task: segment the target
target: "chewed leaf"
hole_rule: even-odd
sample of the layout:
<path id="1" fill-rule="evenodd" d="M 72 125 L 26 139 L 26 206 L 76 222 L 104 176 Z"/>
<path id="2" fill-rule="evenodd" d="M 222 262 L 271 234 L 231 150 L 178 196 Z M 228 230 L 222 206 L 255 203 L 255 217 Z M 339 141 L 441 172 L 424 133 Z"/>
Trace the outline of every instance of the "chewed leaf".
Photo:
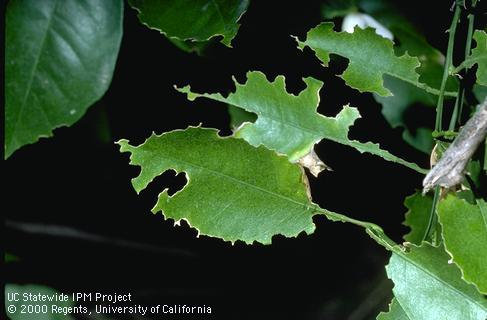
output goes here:
<path id="1" fill-rule="evenodd" d="M 285 158 L 263 147 L 255 148 L 243 140 L 230 137 L 221 139 L 215 129 L 191 128 L 174 131 L 157 136 L 153 135 L 139 146 L 132 146 L 125 140 L 119 141 L 121 152 L 131 152 L 131 164 L 142 167 L 140 175 L 133 179 L 133 186 L 138 193 L 142 190 L 157 176 L 170 169 L 186 173 L 188 182 L 184 189 L 169 197 L 165 189 L 160 195 L 153 212 L 163 211 L 164 216 L 178 221 L 184 219 L 201 234 L 216 237 L 233 242 L 239 240 L 249 243 L 256 241 L 266 244 L 271 243 L 272 236 L 280 234 L 291 238 L 302 232 L 311 233 L 316 229 L 311 217 L 317 212 L 317 206 L 310 201 L 303 171 L 297 164 L 292 164 Z"/>
<path id="2" fill-rule="evenodd" d="M 325 66 L 329 64 L 330 54 L 336 54 L 349 59 L 349 65 L 341 76 L 349 86 L 363 92 L 372 92 L 382 96 L 391 96 L 390 90 L 384 86 L 383 76 L 388 75 L 412 84 L 431 93 L 438 94 L 438 90 L 430 87 L 419 81 L 419 74 L 415 71 L 421 65 L 418 58 L 410 56 L 406 53 L 399 57 L 395 55 L 392 41 L 377 35 L 374 29 L 370 28 L 363 29 L 356 27 L 353 33 L 333 31 L 334 23 L 322 23 L 308 32 L 306 40 L 302 41 L 297 40 L 299 48 L 310 47 Z"/>
<path id="3" fill-rule="evenodd" d="M 463 63 L 464 66 L 470 67 L 477 63 L 478 66 L 476 77 L 477 77 L 476 82 L 480 85 L 487 86 L 487 33 L 484 31 L 476 30 L 473 37 L 476 43 L 476 47 L 472 50 L 471 54 Z"/>
<path id="4" fill-rule="evenodd" d="M 428 227 L 430 213 L 433 203 L 433 199 L 427 195 L 423 195 L 419 192 L 417 192 L 412 195 L 405 198 L 404 205 L 409 209 L 405 216 L 405 220 L 403 224 L 407 226 L 411 229 L 409 233 L 404 236 L 404 240 L 414 244 L 419 245 L 422 243 L 424 235 Z"/>
<path id="5" fill-rule="evenodd" d="M 404 310 L 399 303 L 395 298 L 393 298 L 389 306 L 389 311 L 387 312 L 382 312 L 378 315 L 377 320 L 410 320 L 413 318 L 408 317 Z"/>
<path id="6" fill-rule="evenodd" d="M 434 247 L 424 242 L 420 247 L 411 244 L 408 252 L 396 251 L 394 252 L 386 269 L 388 276 L 394 283 L 393 293 L 396 299 L 409 319 L 420 320 L 424 319 L 435 320 L 455 319 L 470 320 L 485 320 L 487 316 L 487 300 L 471 285 L 464 282 L 457 267 L 453 264 L 448 263 L 449 257 L 442 246 Z"/>
<path id="7" fill-rule="evenodd" d="M 268 148 L 288 156 L 291 162 L 295 162 L 307 155 L 312 151 L 314 145 L 323 139 L 328 139 L 354 148 L 361 152 L 366 152 L 380 156 L 386 160 L 399 163 L 420 172 L 425 172 L 415 164 L 401 159 L 380 148 L 378 144 L 369 142 L 365 143 L 348 139 L 348 133 L 350 128 L 360 115 L 356 108 L 345 106 L 336 117 L 326 117 L 316 112 L 319 102 L 319 92 L 322 87 L 323 83 L 313 78 L 305 78 L 306 88 L 297 96 L 287 93 L 285 86 L 285 80 L 283 76 L 278 76 L 273 82 L 269 82 L 262 72 L 248 72 L 246 84 L 241 84 L 235 81 L 236 91 L 225 97 L 220 94 L 193 93 L 189 86 L 177 89 L 187 95 L 190 100 L 200 97 L 208 98 L 235 106 L 257 115 L 256 123 L 246 123 L 239 128 L 235 135 L 244 139 L 254 146 L 264 145 Z"/>
<path id="8" fill-rule="evenodd" d="M 462 271 L 462 276 L 466 281 L 474 284 L 482 294 L 487 294 L 487 205 L 485 201 L 479 199 L 476 205 L 470 204 L 466 201 L 452 196 L 450 196 L 440 202 L 438 210 L 439 220 L 442 226 L 442 234 L 445 244 L 446 249 L 454 261 Z"/>
<path id="9" fill-rule="evenodd" d="M 200 0 L 168 0 L 162 1 L 140 0 L 130 0 L 129 4 L 139 12 L 138 16 L 141 22 L 150 28 L 158 30 L 169 38 L 180 40 L 206 41 L 216 36 L 223 36 L 221 42 L 227 46 L 231 46 L 231 41 L 236 35 L 240 25 L 237 22 L 246 10 L 249 4 L 249 0 L 218 0 L 214 1 Z M 176 43 L 180 46 L 184 43 Z"/>

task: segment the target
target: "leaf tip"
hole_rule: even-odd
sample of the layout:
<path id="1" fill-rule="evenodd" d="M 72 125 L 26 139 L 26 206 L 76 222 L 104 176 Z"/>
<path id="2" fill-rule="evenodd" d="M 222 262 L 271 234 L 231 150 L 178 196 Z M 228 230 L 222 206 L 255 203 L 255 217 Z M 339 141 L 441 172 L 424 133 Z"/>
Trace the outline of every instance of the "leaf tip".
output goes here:
<path id="1" fill-rule="evenodd" d="M 120 152 L 122 153 L 126 152 L 130 152 L 132 150 L 132 146 L 129 144 L 129 140 L 125 139 L 121 139 L 113 143 L 118 144 L 120 148 Z"/>

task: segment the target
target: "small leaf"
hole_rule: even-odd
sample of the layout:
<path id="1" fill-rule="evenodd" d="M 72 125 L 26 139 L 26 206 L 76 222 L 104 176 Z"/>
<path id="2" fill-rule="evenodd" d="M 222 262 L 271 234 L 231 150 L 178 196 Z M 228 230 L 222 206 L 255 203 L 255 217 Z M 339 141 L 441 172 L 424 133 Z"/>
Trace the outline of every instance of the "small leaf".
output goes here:
<path id="1" fill-rule="evenodd" d="M 122 33 L 123 2 L 121 0 L 91 1 L 66 1 L 50 0 L 36 1 L 18 0 L 8 2 L 6 18 L 6 52 L 5 75 L 6 79 L 5 92 L 6 97 L 5 114 L 5 158 L 9 157 L 14 151 L 24 145 L 36 142 L 41 137 L 51 136 L 54 128 L 71 125 L 79 120 L 88 108 L 104 94 L 110 84 L 120 44 Z"/>
<path id="2" fill-rule="evenodd" d="M 462 281 L 460 272 L 456 266 L 448 263 L 449 257 L 442 247 L 434 247 L 425 242 L 420 248 L 412 244 L 408 253 L 398 250 L 394 251 L 386 268 L 388 276 L 394 283 L 393 294 L 410 320 L 440 320 L 451 319 L 474 320 L 484 320 L 487 316 L 487 300 L 472 286 Z"/>
<path id="3" fill-rule="evenodd" d="M 479 199 L 476 205 L 472 205 L 462 199 L 459 199 L 451 195 L 440 202 L 438 210 L 439 220 L 442 226 L 442 233 L 446 249 L 462 272 L 462 276 L 464 280 L 475 285 L 481 293 L 487 294 L 487 205 L 485 201 Z"/>
<path id="4" fill-rule="evenodd" d="M 227 46 L 231 47 L 231 41 L 236 35 L 240 25 L 237 22 L 246 10 L 249 4 L 249 0 L 216 0 L 212 1 L 202 0 L 167 0 L 163 1 L 141 0 L 129 0 L 130 5 L 139 12 L 138 16 L 140 21 L 151 29 L 157 30 L 165 35 L 169 38 L 174 38 L 178 40 L 185 40 L 206 41 L 216 36 L 223 36 L 221 42 Z"/>
<path id="5" fill-rule="evenodd" d="M 341 76 L 349 86 L 363 92 L 372 92 L 382 96 L 390 96 L 392 92 L 383 85 L 383 76 L 387 75 L 405 81 L 431 93 L 438 95 L 439 91 L 419 81 L 419 74 L 415 71 L 421 64 L 417 57 L 411 57 L 406 53 L 400 57 L 395 55 L 392 42 L 376 34 L 374 29 L 370 28 L 363 29 L 356 27 L 354 33 L 340 32 L 334 32 L 334 23 L 322 23 L 308 32 L 306 40 L 302 41 L 297 40 L 299 48 L 310 47 L 326 68 L 329 62 L 331 53 L 341 55 L 349 60 L 349 65 Z M 448 95 L 455 94 L 447 91 Z"/>
<path id="6" fill-rule="evenodd" d="M 411 320 L 402 308 L 395 298 L 393 298 L 389 306 L 389 311 L 387 312 L 382 312 L 378 315 L 377 320 Z"/>
<path id="7" fill-rule="evenodd" d="M 409 242 L 417 245 L 421 244 L 429 222 L 429 218 L 433 202 L 432 198 L 428 196 L 423 196 L 420 192 L 416 192 L 416 193 L 410 196 L 405 199 L 404 204 L 409 210 L 405 215 L 404 225 L 410 227 L 410 232 L 404 236 L 404 239 Z"/>
<path id="8" fill-rule="evenodd" d="M 136 147 L 129 145 L 127 140 L 118 141 L 121 152 L 131 152 L 131 164 L 141 166 L 141 174 L 131 182 L 138 193 L 142 190 L 156 177 L 170 169 L 186 173 L 188 182 L 184 189 L 169 197 L 166 190 L 160 193 L 156 206 L 151 210 L 155 213 L 162 211 L 166 218 L 172 218 L 177 222 L 184 219 L 201 234 L 220 238 L 229 241 L 241 240 L 247 243 L 258 242 L 266 244 L 271 243 L 272 236 L 279 234 L 293 238 L 303 231 L 309 234 L 315 230 L 312 218 L 319 208 L 309 200 L 304 172 L 298 165 L 289 163 L 286 159 L 263 147 L 255 148 L 240 139 L 219 137 L 214 129 L 190 128 L 183 131 L 179 130 L 159 135 L 153 135 L 141 145 Z"/>
<path id="9" fill-rule="evenodd" d="M 262 72 L 248 72 L 246 84 L 240 84 L 235 81 L 236 91 L 225 97 L 220 94 L 200 94 L 191 92 L 190 87 L 178 88 L 179 91 L 187 94 L 189 101 L 199 97 L 203 97 L 233 105 L 241 108 L 249 112 L 255 113 L 258 117 L 255 123 L 247 123 L 239 128 L 235 135 L 244 139 L 254 146 L 263 145 L 289 157 L 290 161 L 294 162 L 310 153 L 316 143 L 325 138 L 354 148 L 361 152 L 367 152 L 381 157 L 386 160 L 402 164 L 419 172 L 426 172 L 415 164 L 401 159 L 380 148 L 379 144 L 374 144 L 370 142 L 365 143 L 348 139 L 348 130 L 360 116 L 358 110 L 346 105 L 336 117 L 325 117 L 316 112 L 319 101 L 319 92 L 323 83 L 313 78 L 305 78 L 306 88 L 297 96 L 287 93 L 284 76 L 278 76 L 274 82 L 269 82 Z"/>
<path id="10" fill-rule="evenodd" d="M 476 82 L 480 85 L 487 86 L 487 34 L 485 31 L 477 30 L 473 33 L 473 38 L 476 43 L 476 47 L 472 50 L 470 56 L 461 64 L 467 67 L 471 67 L 475 64 L 479 65 L 478 66 L 476 77 Z"/>

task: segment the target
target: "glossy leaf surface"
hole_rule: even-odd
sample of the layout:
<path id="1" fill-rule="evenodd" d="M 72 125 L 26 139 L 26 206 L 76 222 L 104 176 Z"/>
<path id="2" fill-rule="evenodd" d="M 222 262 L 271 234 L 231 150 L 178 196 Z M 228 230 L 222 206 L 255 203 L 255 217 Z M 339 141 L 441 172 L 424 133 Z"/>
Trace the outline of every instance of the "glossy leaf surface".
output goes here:
<path id="1" fill-rule="evenodd" d="M 122 33 L 123 2 L 119 0 L 109 0 L 103 1 L 49 0 L 37 1 L 15 0 L 8 3 L 6 18 L 6 54 L 5 73 L 6 81 L 5 92 L 6 96 L 5 115 L 5 157 L 9 156 L 21 146 L 35 142 L 41 137 L 51 136 L 54 129 L 63 126 L 68 126 L 80 119 L 88 108 L 104 94 L 110 84 L 120 44 Z"/>

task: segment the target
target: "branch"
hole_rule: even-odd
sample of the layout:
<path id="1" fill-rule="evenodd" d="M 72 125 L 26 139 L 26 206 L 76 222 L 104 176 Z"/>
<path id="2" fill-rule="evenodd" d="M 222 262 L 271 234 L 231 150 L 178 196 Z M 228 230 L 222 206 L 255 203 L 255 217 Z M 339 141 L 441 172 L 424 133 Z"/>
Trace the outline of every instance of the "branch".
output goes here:
<path id="1" fill-rule="evenodd" d="M 484 102 L 480 105 L 479 109 L 465 125 L 460 131 L 456 139 L 444 153 L 439 162 L 432 168 L 423 181 L 423 194 L 427 192 L 435 186 L 440 186 L 446 188 L 450 188 L 461 183 L 467 163 L 474 153 L 479 145 L 483 140 L 487 133 L 487 97 Z"/>

